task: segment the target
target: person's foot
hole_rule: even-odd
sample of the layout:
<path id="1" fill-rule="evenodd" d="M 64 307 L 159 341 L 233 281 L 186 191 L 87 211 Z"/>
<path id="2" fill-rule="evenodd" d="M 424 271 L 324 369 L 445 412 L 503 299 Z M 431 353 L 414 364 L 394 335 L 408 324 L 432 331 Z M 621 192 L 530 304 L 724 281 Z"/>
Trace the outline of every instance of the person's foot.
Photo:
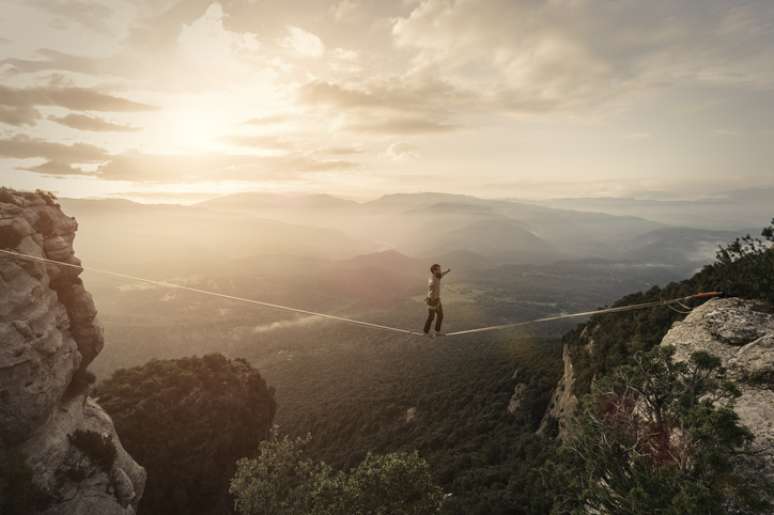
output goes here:
<path id="1" fill-rule="evenodd" d="M 446 336 L 445 332 L 437 331 L 435 332 L 435 336 L 437 336 L 441 337 Z"/>
<path id="2" fill-rule="evenodd" d="M 435 338 L 435 334 L 432 332 L 424 332 L 425 336 L 431 338 L 431 339 Z"/>

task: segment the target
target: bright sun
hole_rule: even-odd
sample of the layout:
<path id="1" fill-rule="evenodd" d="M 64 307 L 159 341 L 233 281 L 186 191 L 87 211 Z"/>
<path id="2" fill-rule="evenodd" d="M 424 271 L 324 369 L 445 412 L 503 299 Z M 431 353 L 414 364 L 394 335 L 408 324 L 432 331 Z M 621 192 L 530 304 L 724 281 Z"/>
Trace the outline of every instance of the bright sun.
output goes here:
<path id="1" fill-rule="evenodd" d="M 168 152 L 203 153 L 217 150 L 222 147 L 222 140 L 225 136 L 230 123 L 225 118 L 222 113 L 208 109 L 203 109 L 192 107 L 166 110 L 162 115 L 161 125 L 163 133 L 159 135 L 166 143 L 165 147 Z"/>
<path id="2" fill-rule="evenodd" d="M 224 150 L 226 137 L 242 122 L 244 115 L 230 108 L 232 99 L 222 98 L 212 98 L 208 95 L 181 95 L 155 113 L 155 123 L 151 123 L 156 151 L 162 153 L 206 153 Z"/>

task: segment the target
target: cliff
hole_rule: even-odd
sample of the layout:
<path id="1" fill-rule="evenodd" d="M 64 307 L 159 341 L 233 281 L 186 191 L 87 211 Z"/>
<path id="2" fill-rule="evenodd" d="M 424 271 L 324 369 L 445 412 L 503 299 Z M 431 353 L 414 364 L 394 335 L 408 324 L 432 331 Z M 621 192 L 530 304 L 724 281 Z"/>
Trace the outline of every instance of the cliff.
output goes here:
<path id="1" fill-rule="evenodd" d="M 145 484 L 145 471 L 124 450 L 110 418 L 88 394 L 93 376 L 85 369 L 103 348 L 103 338 L 92 297 L 84 288 L 78 268 L 34 262 L 2 255 L 0 259 L 0 420 L 0 491 L 4 513 L 88 514 L 134 514 Z M 22 193 L 0 187 L 0 248 L 79 265 L 72 248 L 78 222 L 63 213 L 53 197 L 45 193 Z"/>
<path id="2" fill-rule="evenodd" d="M 754 446 L 760 453 L 753 466 L 774 478 L 774 377 L 774 308 L 769 303 L 738 298 L 712 299 L 697 307 L 683 319 L 670 324 L 670 328 L 662 338 L 661 345 L 671 345 L 676 348 L 675 361 L 686 361 L 694 352 L 706 351 L 720 358 L 730 377 L 735 380 L 742 394 L 736 401 L 735 409 L 741 421 L 755 436 Z M 562 439 L 572 430 L 571 424 L 578 402 L 578 396 L 586 392 L 594 373 L 601 373 L 592 364 L 599 361 L 601 332 L 621 329 L 615 322 L 596 319 L 570 335 L 563 351 L 564 370 L 539 431 L 545 434 L 556 433 Z M 631 353 L 638 347 L 636 341 L 629 344 Z"/>

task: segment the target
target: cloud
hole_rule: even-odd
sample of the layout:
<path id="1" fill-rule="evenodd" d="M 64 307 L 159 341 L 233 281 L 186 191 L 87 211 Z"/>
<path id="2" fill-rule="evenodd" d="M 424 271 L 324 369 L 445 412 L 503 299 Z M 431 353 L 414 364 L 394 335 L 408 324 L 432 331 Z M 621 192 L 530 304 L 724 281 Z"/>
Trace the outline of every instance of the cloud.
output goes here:
<path id="1" fill-rule="evenodd" d="M 453 109 L 463 110 L 464 106 L 470 107 L 475 95 L 451 86 L 446 82 L 436 79 L 413 77 L 404 79 L 395 78 L 369 81 L 356 86 L 328 81 L 311 81 L 300 88 L 299 101 L 311 107 L 333 109 L 336 113 L 348 112 L 347 130 L 376 134 L 412 134 L 448 132 L 458 129 L 458 125 L 448 121 Z"/>
<path id="2" fill-rule="evenodd" d="M 23 167 L 22 169 L 44 174 L 61 175 L 82 174 L 86 173 L 82 168 L 75 165 L 86 164 L 95 164 L 103 162 L 109 158 L 109 154 L 102 148 L 89 144 L 82 143 L 66 144 L 49 142 L 41 139 L 23 135 L 17 135 L 10 138 L 0 139 L 0 157 L 10 159 L 42 159 L 46 161 L 41 165 L 30 167 Z"/>
<path id="3" fill-rule="evenodd" d="M 320 57 L 325 53 L 325 47 L 321 39 L 316 35 L 312 33 L 295 26 L 288 26 L 287 29 L 288 34 L 283 41 L 283 46 L 293 50 L 298 54 L 305 57 L 311 57 L 315 58 Z"/>
<path id="4" fill-rule="evenodd" d="M 157 109 L 152 106 L 86 88 L 49 86 L 24 88 L 16 88 L 0 85 L 0 106 L 20 110 L 28 110 L 38 106 L 55 106 L 82 111 L 133 112 L 151 111 Z"/>
<path id="5" fill-rule="evenodd" d="M 57 70 L 96 75 L 108 72 L 113 68 L 111 59 L 105 59 L 84 57 L 62 52 L 56 50 L 43 48 L 36 51 L 37 55 L 41 56 L 41 59 L 31 59 L 9 58 L 0 60 L 0 66 L 8 66 L 12 70 L 18 73 L 34 73 L 44 71 L 53 71 Z"/>
<path id="6" fill-rule="evenodd" d="M 351 170 L 357 167 L 357 163 L 351 161 L 318 159 L 304 155 L 292 154 L 284 156 L 229 155 L 221 154 L 189 155 L 151 155 L 134 152 L 114 156 L 95 172 L 100 178 L 108 180 L 123 180 L 139 182 L 173 183 L 226 180 L 259 180 L 295 177 L 300 174 L 315 172 Z"/>
<path id="7" fill-rule="evenodd" d="M 31 126 L 36 124 L 42 117 L 39 111 L 30 106 L 6 106 L 0 105 L 0 123 L 16 126 L 22 126 L 26 125 Z"/>
<path id="8" fill-rule="evenodd" d="M 95 162 L 104 160 L 106 156 L 106 151 L 99 147 L 90 144 L 76 143 L 68 145 L 50 142 L 44 140 L 23 135 L 17 135 L 10 138 L 0 139 L 0 156 L 8 158 L 21 159 L 40 157 L 55 161 Z"/>
<path id="9" fill-rule="evenodd" d="M 112 9 L 101 3 L 93 1 L 77 0 L 31 0 L 30 4 L 47 11 L 55 15 L 65 19 L 72 20 L 83 26 L 99 32 L 106 32 L 106 22 L 109 20 L 113 13 Z"/>
<path id="10" fill-rule="evenodd" d="M 230 136 L 224 139 L 224 142 L 235 146 L 256 149 L 275 151 L 280 151 L 287 155 L 295 153 L 298 156 L 304 156 L 308 157 L 313 156 L 350 156 L 363 153 L 364 151 L 361 147 L 351 146 L 314 147 L 309 141 L 295 141 L 283 137 L 271 135 L 245 135 L 239 134 Z M 345 166 L 345 168 L 351 168 L 351 166 Z M 335 161 L 340 164 L 341 162 Z"/>
<path id="11" fill-rule="evenodd" d="M 135 10 L 140 15 L 128 22 L 129 33 L 123 44 L 125 51 L 121 54 L 128 65 L 132 58 L 148 58 L 155 63 L 163 62 L 164 58 L 173 59 L 176 45 L 179 37 L 186 28 L 205 15 L 209 9 L 221 9 L 221 4 L 212 0 L 147 0 L 139 2 L 141 9 Z"/>
<path id="12" fill-rule="evenodd" d="M 258 126 L 282 124 L 292 120 L 292 116 L 285 114 L 274 114 L 265 116 L 252 118 L 246 121 L 245 124 L 250 125 L 254 125 Z"/>
<path id="13" fill-rule="evenodd" d="M 355 123 L 347 126 L 348 130 L 356 132 L 383 134 L 415 134 L 444 133 L 457 130 L 461 127 L 453 124 L 440 122 L 429 119 L 413 117 L 400 117 L 372 122 L 367 121 Z"/>
<path id="14" fill-rule="evenodd" d="M 88 175 L 87 171 L 73 164 L 56 161 L 46 161 L 38 166 L 31 166 L 20 168 L 23 170 L 40 174 L 54 176 L 84 175 Z"/>
<path id="15" fill-rule="evenodd" d="M 124 125 L 114 123 L 97 117 L 78 114 L 70 114 L 61 117 L 53 116 L 49 116 L 48 119 L 55 122 L 68 127 L 84 131 L 103 132 L 135 132 L 141 130 L 141 128 Z"/>
<path id="16" fill-rule="evenodd" d="M 412 112 L 416 110 L 431 111 L 442 110 L 445 103 L 449 101 L 464 101 L 472 97 L 467 93 L 454 88 L 449 84 L 438 79 L 402 78 L 392 78 L 365 82 L 356 86 L 327 81 L 318 80 L 307 83 L 300 89 L 300 101 L 312 105 L 326 105 L 344 109 L 373 108 Z"/>
<path id="17" fill-rule="evenodd" d="M 731 5 L 722 0 L 708 0 L 696 2 L 609 2 L 590 0 L 514 1 L 509 0 L 473 1 L 426 0 L 417 4 L 408 15 L 396 18 L 391 29 L 396 47 L 412 53 L 413 70 L 435 73 L 458 87 L 478 92 L 481 104 L 493 109 L 537 113 L 597 105 L 621 95 L 642 89 L 692 83 L 696 84 L 749 86 L 774 85 L 774 69 L 762 65 L 774 58 L 771 31 L 767 27 L 774 14 L 772 2 L 746 2 Z"/>
<path id="18" fill-rule="evenodd" d="M 287 178 L 308 173 L 352 170 L 358 167 L 358 163 L 349 160 L 328 157 L 324 151 L 303 154 L 298 152 L 277 156 L 268 156 L 237 154 L 165 155 L 147 154 L 135 151 L 114 155 L 97 146 L 85 143 L 63 144 L 23 135 L 0 139 L 0 158 L 21 160 L 40 159 L 44 163 L 37 165 L 23 165 L 18 169 L 49 175 L 60 175 L 87 174 L 106 180 L 122 180 L 140 182 L 171 183 L 230 180 L 253 180 Z"/>
<path id="19" fill-rule="evenodd" d="M 325 148 L 317 151 L 316 153 L 322 155 L 340 156 L 361 154 L 365 151 L 359 147 L 339 146 L 341 147 L 335 147 Z"/>
<path id="20" fill-rule="evenodd" d="M 403 142 L 392 143 L 386 150 L 385 155 L 386 157 L 394 161 L 401 161 L 417 159 L 419 156 L 417 147 L 411 144 Z"/>
<path id="21" fill-rule="evenodd" d="M 346 21 L 351 21 L 356 17 L 356 13 L 359 6 L 358 2 L 351 0 L 341 0 L 330 7 L 329 10 L 334 19 L 339 22 Z"/>
<path id="22" fill-rule="evenodd" d="M 0 123 L 16 126 L 33 126 L 43 117 L 36 107 L 43 106 L 55 106 L 80 111 L 131 112 L 153 111 L 156 107 L 85 88 L 51 86 L 23 88 L 16 88 L 0 85 Z M 133 130 L 130 128 L 108 123 L 92 117 L 77 115 L 70 115 L 62 118 L 51 118 L 53 121 L 84 130 Z"/>
<path id="23" fill-rule="evenodd" d="M 305 316 L 287 320 L 285 320 L 258 325 L 252 327 L 252 333 L 257 334 L 274 331 L 276 330 L 299 326 L 305 326 L 320 322 L 324 319 L 314 316 Z"/>
<path id="24" fill-rule="evenodd" d="M 232 135 L 225 139 L 226 142 L 236 146 L 269 149 L 290 149 L 295 146 L 292 142 L 280 137 L 267 135 Z"/>

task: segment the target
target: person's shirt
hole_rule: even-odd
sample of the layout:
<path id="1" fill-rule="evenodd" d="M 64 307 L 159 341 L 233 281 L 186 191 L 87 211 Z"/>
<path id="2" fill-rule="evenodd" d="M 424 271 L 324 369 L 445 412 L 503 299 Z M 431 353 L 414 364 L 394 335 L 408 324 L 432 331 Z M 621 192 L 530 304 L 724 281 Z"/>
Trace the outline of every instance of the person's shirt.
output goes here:
<path id="1" fill-rule="evenodd" d="M 431 274 L 428 280 L 428 289 L 427 298 L 434 300 L 440 299 L 441 280 L 445 273 L 442 273 L 440 277 L 436 276 L 435 274 Z"/>

